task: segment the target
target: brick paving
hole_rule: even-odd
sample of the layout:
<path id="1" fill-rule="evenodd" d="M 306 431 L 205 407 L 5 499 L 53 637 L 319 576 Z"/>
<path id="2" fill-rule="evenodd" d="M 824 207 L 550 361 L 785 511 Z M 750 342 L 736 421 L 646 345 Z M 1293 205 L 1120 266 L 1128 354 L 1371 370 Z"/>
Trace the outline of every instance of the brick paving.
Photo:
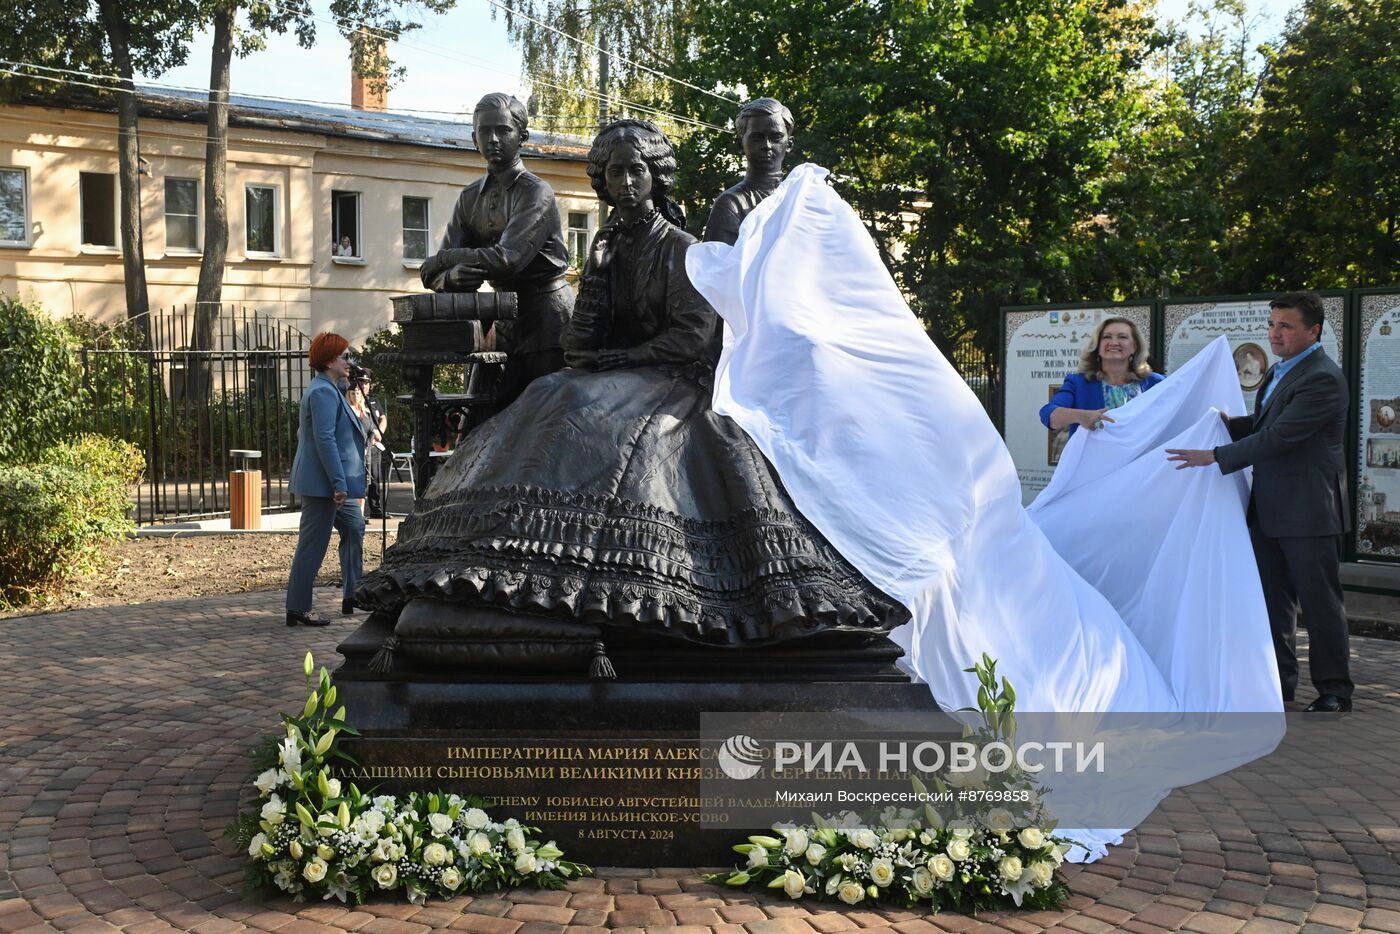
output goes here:
<path id="1" fill-rule="evenodd" d="M 1171 794 L 1142 826 L 1099 863 L 1069 869 L 1073 897 L 1062 911 L 957 916 L 835 907 L 739 893 L 701 883 L 696 870 L 602 868 L 562 892 L 509 891 L 417 906 L 385 901 L 357 907 L 250 898 L 241 893 L 242 854 L 222 838 L 248 776 L 247 750 L 275 724 L 275 711 L 300 706 L 300 658 L 309 647 L 328 665 L 349 623 L 318 631 L 281 626 L 281 593 L 255 594 L 0 620 L 0 934 L 17 931 L 279 931 L 421 932 L 438 929 L 504 934 L 600 930 L 791 934 L 889 928 L 904 934 L 944 931 L 1186 931 L 1210 934 L 1400 930 L 1400 642 L 1353 638 L 1357 712 L 1336 723 L 1292 722 L 1281 750 L 1240 770 Z M 319 609 L 334 611 L 336 595 L 318 591 Z"/>

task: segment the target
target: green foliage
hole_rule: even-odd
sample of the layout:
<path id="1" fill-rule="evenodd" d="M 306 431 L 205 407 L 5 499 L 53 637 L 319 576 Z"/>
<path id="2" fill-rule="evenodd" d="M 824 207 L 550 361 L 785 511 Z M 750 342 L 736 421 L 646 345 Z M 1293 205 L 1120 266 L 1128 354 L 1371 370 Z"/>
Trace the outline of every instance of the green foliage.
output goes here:
<path id="1" fill-rule="evenodd" d="M 81 375 L 71 334 L 63 325 L 46 317 L 38 307 L 9 296 L 0 296 L 0 464 L 21 464 L 36 462 L 44 450 L 61 442 L 71 435 L 81 411 Z"/>
<path id="2" fill-rule="evenodd" d="M 1232 246 L 1235 285 L 1240 288 L 1361 287 L 1400 281 L 1400 73 L 1396 38 L 1400 31 L 1399 0 L 1309 0 L 1289 20 L 1280 50 L 1270 54 L 1262 86 L 1258 120 L 1241 157 L 1239 229 Z"/>
<path id="3" fill-rule="evenodd" d="M 139 451 L 127 443 L 86 434 L 70 445 L 60 445 L 43 452 L 36 463 L 0 467 L 0 605 L 23 605 L 62 586 L 76 574 L 92 568 L 103 540 L 119 537 L 130 530 L 128 485 L 138 480 L 144 463 Z"/>

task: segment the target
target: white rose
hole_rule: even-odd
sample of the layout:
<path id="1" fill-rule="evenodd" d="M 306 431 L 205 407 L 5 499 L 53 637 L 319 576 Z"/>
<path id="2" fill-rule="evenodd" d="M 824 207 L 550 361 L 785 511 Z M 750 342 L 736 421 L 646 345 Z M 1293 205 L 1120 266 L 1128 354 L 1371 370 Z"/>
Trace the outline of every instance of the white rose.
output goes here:
<path id="1" fill-rule="evenodd" d="M 519 827 L 514 827 L 506 831 L 506 842 L 509 849 L 515 853 L 521 853 L 525 848 L 525 838 L 523 833 Z"/>
<path id="2" fill-rule="evenodd" d="M 1022 830 L 1018 835 L 1018 841 L 1025 848 L 1033 851 L 1038 850 L 1044 846 L 1045 842 L 1045 838 L 1043 833 L 1039 828 L 1030 827 Z"/>
<path id="3" fill-rule="evenodd" d="M 865 891 L 863 886 L 859 882 L 852 880 L 844 880 L 838 888 L 837 893 L 837 897 L 845 903 L 853 905 L 858 903 L 865 897 Z"/>
<path id="4" fill-rule="evenodd" d="M 1000 834 L 1008 833 L 1014 828 L 1015 820 L 1012 814 L 1004 808 L 994 808 L 989 811 L 985 818 L 986 825 L 994 832 Z"/>
<path id="5" fill-rule="evenodd" d="M 860 849 L 869 849 L 875 846 L 880 842 L 878 836 L 873 830 L 865 829 L 860 829 L 849 832 L 848 836 L 851 842 Z"/>
<path id="6" fill-rule="evenodd" d="M 269 768 L 263 772 L 254 780 L 254 784 L 258 791 L 265 795 L 271 792 L 278 785 L 278 770 L 274 768 Z"/>
<path id="7" fill-rule="evenodd" d="M 1023 868 L 1020 858 L 1013 856 L 1007 856 L 1000 860 L 998 867 L 999 872 L 1002 878 L 1009 882 L 1015 882 L 1019 880 L 1023 872 Z"/>
<path id="8" fill-rule="evenodd" d="M 394 887 L 397 881 L 397 869 L 394 864 L 386 862 L 378 866 L 372 871 L 371 876 L 374 882 L 382 889 L 390 889 Z"/>
<path id="9" fill-rule="evenodd" d="M 953 839 L 948 844 L 946 850 L 947 854 L 952 861 L 962 861 L 968 859 L 971 854 L 971 847 L 968 841 L 964 839 Z"/>
<path id="10" fill-rule="evenodd" d="M 1032 884 L 1037 888 L 1044 888 L 1050 885 L 1053 879 L 1055 869 L 1054 864 L 1048 861 L 1043 861 L 1032 864 L 1029 868 Z"/>
<path id="11" fill-rule="evenodd" d="M 316 851 L 318 856 L 322 859 L 328 861 L 334 857 L 335 851 L 331 846 L 324 844 L 319 844 Z"/>
<path id="12" fill-rule="evenodd" d="M 285 819 L 286 810 L 284 802 L 274 792 L 266 804 L 261 808 L 261 818 L 274 825 L 280 825 Z"/>
<path id="13" fill-rule="evenodd" d="M 293 859 L 300 860 L 304 854 L 304 848 L 300 840 L 293 839 L 289 845 L 289 853 Z"/>
<path id="14" fill-rule="evenodd" d="M 323 837 L 328 837 L 335 833 L 339 827 L 338 819 L 337 815 L 330 813 L 323 813 L 317 818 L 316 827 L 317 833 Z"/>
<path id="15" fill-rule="evenodd" d="M 807 860 L 810 865 L 815 866 L 819 865 L 826 852 L 826 848 L 822 845 L 818 843 L 810 843 L 806 850 L 805 855 Z"/>
<path id="16" fill-rule="evenodd" d="M 914 891 L 921 897 L 928 897 L 932 893 L 934 886 L 934 876 L 927 867 L 919 866 L 913 870 L 911 881 Z"/>
<path id="17" fill-rule="evenodd" d="M 965 822 L 959 822 L 950 826 L 949 828 L 953 837 L 962 840 L 970 840 L 975 832 L 975 828 L 971 825 Z"/>
<path id="18" fill-rule="evenodd" d="M 937 854 L 928 861 L 928 868 L 937 879 L 943 881 L 951 880 L 956 870 L 955 862 L 948 856 L 944 854 Z"/>
<path id="19" fill-rule="evenodd" d="M 467 810 L 463 816 L 463 821 L 468 828 L 474 830 L 479 830 L 485 827 L 489 821 L 488 815 L 480 809 L 476 808 L 472 808 Z"/>
<path id="20" fill-rule="evenodd" d="M 428 822 L 433 832 L 438 835 L 446 835 L 451 829 L 453 825 L 453 820 L 449 815 L 441 813 L 434 813 L 429 815 Z"/>
<path id="21" fill-rule="evenodd" d="M 270 843 L 269 839 L 265 833 L 259 832 L 251 840 L 248 849 L 248 856 L 255 858 L 261 858 L 262 845 Z"/>
<path id="22" fill-rule="evenodd" d="M 445 888 L 455 891 L 461 884 L 463 880 L 461 872 L 455 866 L 450 866 L 443 870 L 440 879 L 441 883 Z"/>
<path id="23" fill-rule="evenodd" d="M 783 879 L 783 890 L 790 899 L 800 899 L 804 893 L 806 885 L 806 880 L 800 872 L 790 869 L 785 872 Z"/>
<path id="24" fill-rule="evenodd" d="M 882 857 L 873 860 L 870 865 L 871 880 L 879 887 L 887 887 L 893 882 L 895 875 L 893 864 L 889 858 Z"/>
<path id="25" fill-rule="evenodd" d="M 806 831 L 801 828 L 782 831 L 785 842 L 784 849 L 792 857 L 802 856 L 808 848 L 810 841 Z"/>
<path id="26" fill-rule="evenodd" d="M 333 798 L 340 798 L 342 787 L 340 780 L 336 778 L 332 778 L 327 781 L 328 791 L 328 797 Z"/>
<path id="27" fill-rule="evenodd" d="M 484 855 L 490 851 L 492 847 L 491 841 L 487 835 L 482 833 L 473 833 L 468 840 L 468 847 L 471 854 L 478 856 Z"/>
<path id="28" fill-rule="evenodd" d="M 761 846 L 754 845 L 748 852 L 748 868 L 753 869 L 763 868 L 768 865 L 768 857 L 766 849 Z"/>
<path id="29" fill-rule="evenodd" d="M 535 872 L 537 863 L 535 853 L 529 850 L 524 850 L 517 855 L 514 863 L 514 867 L 517 872 L 523 874 L 529 874 Z"/>
<path id="30" fill-rule="evenodd" d="M 423 861 L 430 866 L 441 866 L 447 864 L 449 857 L 449 852 L 443 844 L 434 842 L 427 845 L 423 851 Z"/>
<path id="31" fill-rule="evenodd" d="M 302 871 L 303 877 L 309 882 L 314 884 L 323 880 L 327 872 L 328 868 L 327 862 L 319 857 L 315 857 L 305 865 Z"/>

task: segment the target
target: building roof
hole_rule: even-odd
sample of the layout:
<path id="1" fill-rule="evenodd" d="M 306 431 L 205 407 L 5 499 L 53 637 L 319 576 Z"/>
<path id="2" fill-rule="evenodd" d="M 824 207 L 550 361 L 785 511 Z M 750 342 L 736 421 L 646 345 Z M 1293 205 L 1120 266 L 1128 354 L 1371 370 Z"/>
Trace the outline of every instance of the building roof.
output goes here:
<path id="1" fill-rule="evenodd" d="M 460 121 L 419 116 L 405 113 L 367 111 L 329 105 L 236 95 L 230 95 L 229 118 L 230 126 L 309 133 L 418 146 L 476 151 L 470 118 L 466 113 Z M 142 117 L 207 122 L 207 92 L 138 85 Z M 586 161 L 590 141 L 580 137 L 533 130 L 521 154 L 529 157 L 575 161 Z M 57 93 L 26 95 L 26 103 L 108 112 L 116 111 L 112 97 L 69 88 Z"/>

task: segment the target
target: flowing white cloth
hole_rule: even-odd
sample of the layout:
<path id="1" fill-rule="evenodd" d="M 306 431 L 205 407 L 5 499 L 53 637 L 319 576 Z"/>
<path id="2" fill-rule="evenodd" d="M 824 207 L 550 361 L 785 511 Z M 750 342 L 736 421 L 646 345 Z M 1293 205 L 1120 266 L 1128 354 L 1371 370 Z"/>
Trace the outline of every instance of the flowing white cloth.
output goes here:
<path id="1" fill-rule="evenodd" d="M 1151 391 L 1112 413 L 1117 422 L 1104 432 L 1076 432 L 1051 483 L 1029 510 L 1021 508 L 1019 482 L 1009 453 L 975 396 L 929 340 L 886 270 L 858 216 L 823 182 L 827 170 L 804 164 L 744 220 L 737 244 L 697 243 L 687 254 L 687 273 L 726 322 L 724 348 L 716 373 L 714 408 L 738 421 L 773 463 L 799 509 L 872 583 L 908 606 L 914 619 L 892 635 L 906 650 L 906 661 L 946 710 L 976 705 L 976 682 L 964 672 L 986 652 L 1018 690 L 1017 711 L 1130 712 L 1281 711 L 1281 698 L 1263 601 L 1242 511 L 1247 480 L 1211 468 L 1176 471 L 1161 450 L 1165 447 L 1208 448 L 1229 440 L 1215 410 L 1243 413 L 1243 403 L 1227 347 L 1219 341 Z M 1175 763 L 1142 786 L 1141 801 L 1117 827 L 1142 819 L 1171 787 L 1204 778 L 1272 749 L 1282 733 L 1228 746 L 1230 754 L 1211 762 Z M 1091 858 L 1119 831 L 1079 832 Z"/>

